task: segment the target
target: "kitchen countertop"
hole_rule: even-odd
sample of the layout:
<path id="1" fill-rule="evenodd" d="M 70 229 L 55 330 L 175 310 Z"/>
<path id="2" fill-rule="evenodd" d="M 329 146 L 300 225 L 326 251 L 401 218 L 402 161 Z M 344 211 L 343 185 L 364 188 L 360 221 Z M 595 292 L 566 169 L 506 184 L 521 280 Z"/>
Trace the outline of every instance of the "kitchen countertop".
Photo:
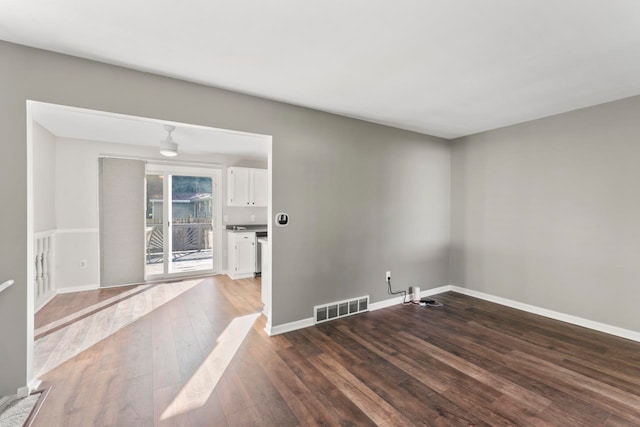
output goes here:
<path id="1" fill-rule="evenodd" d="M 267 224 L 255 224 L 243 225 L 240 224 L 236 225 L 227 225 L 225 229 L 229 232 L 267 232 Z"/>

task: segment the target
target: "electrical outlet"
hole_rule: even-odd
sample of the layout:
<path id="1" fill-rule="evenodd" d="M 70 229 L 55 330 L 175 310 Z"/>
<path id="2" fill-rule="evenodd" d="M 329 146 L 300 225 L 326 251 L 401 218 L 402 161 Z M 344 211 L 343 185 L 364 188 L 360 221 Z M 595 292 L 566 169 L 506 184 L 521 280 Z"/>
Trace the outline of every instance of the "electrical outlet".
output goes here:
<path id="1" fill-rule="evenodd" d="M 85 269 L 87 266 L 87 261 L 85 260 L 80 260 L 80 267 L 81 269 Z"/>
<path id="2" fill-rule="evenodd" d="M 255 222 L 255 215 L 251 215 L 251 217 L 250 218 L 252 222 Z"/>
<path id="3" fill-rule="evenodd" d="M 386 274 L 386 281 L 389 281 L 391 278 L 391 271 L 387 271 Z"/>

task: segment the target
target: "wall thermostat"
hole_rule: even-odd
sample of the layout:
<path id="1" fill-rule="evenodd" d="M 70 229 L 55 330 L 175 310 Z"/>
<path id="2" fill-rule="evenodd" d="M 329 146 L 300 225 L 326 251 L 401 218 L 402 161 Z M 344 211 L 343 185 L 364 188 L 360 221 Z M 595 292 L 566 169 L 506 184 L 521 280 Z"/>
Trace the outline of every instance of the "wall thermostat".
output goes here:
<path id="1" fill-rule="evenodd" d="M 277 213 L 275 217 L 275 224 L 282 227 L 287 226 L 289 222 L 289 217 L 287 213 Z"/>

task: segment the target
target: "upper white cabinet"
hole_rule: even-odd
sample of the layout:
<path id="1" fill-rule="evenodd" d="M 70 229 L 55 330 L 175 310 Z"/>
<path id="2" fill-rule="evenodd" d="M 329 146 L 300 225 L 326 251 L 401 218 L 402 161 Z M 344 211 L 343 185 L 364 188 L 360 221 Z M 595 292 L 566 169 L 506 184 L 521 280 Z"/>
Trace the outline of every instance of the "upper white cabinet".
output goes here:
<path id="1" fill-rule="evenodd" d="M 250 188 L 250 200 L 253 206 L 257 206 L 266 207 L 268 203 L 268 199 L 267 195 L 268 189 L 268 175 L 266 169 L 250 169 L 250 181 L 253 185 Z"/>
<path id="2" fill-rule="evenodd" d="M 250 197 L 250 168 L 230 167 L 227 171 L 227 206 L 251 206 Z"/>
<path id="3" fill-rule="evenodd" d="M 268 184 L 267 186 L 268 177 L 266 169 L 260 169 L 237 167 L 229 167 L 227 171 L 227 206 L 241 206 L 266 207 L 268 202 L 267 191 L 268 193 Z"/>

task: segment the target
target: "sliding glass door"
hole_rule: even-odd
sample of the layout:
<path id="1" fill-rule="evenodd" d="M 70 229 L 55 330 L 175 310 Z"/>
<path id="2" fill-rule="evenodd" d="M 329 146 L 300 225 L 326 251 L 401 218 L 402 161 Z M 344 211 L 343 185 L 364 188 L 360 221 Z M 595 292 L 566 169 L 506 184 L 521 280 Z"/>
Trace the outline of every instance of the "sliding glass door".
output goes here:
<path id="1" fill-rule="evenodd" d="M 212 273 L 216 271 L 216 261 L 221 255 L 217 241 L 218 230 L 214 229 L 216 222 L 216 205 L 218 201 L 216 173 L 210 172 L 189 172 L 188 168 L 182 167 L 177 171 L 170 168 L 163 171 L 156 167 L 147 169 L 146 182 L 146 229 L 145 277 L 149 278 L 168 276 Z"/>
<path id="2" fill-rule="evenodd" d="M 164 175 L 160 174 L 152 174 L 146 173 L 146 210 L 145 233 L 146 250 L 145 259 L 145 277 L 165 274 L 164 260 L 165 258 L 164 251 L 164 238 L 165 234 L 164 225 Z"/>

